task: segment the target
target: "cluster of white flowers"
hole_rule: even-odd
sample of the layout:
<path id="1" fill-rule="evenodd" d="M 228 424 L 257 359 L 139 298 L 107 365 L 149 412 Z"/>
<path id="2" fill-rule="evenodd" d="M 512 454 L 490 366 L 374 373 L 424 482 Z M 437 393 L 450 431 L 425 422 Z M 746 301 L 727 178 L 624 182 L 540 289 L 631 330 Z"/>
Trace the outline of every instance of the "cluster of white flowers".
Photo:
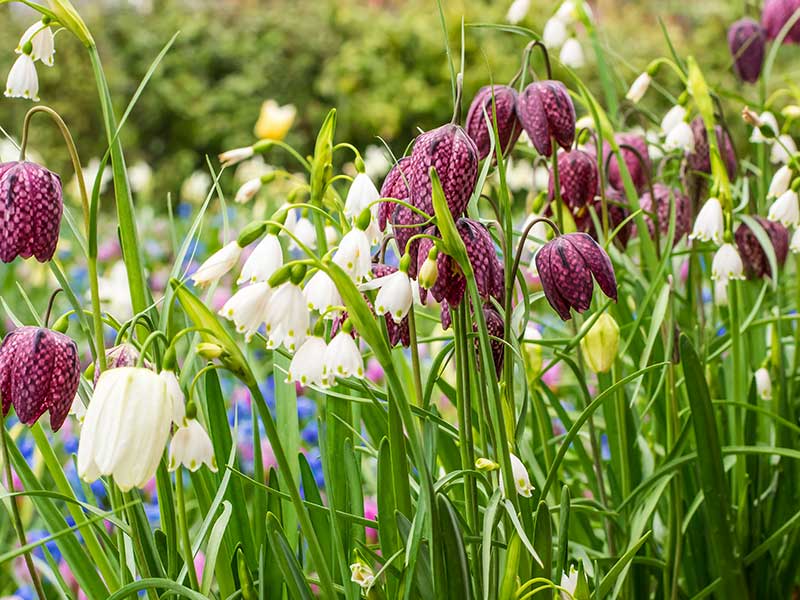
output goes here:
<path id="1" fill-rule="evenodd" d="M 576 36 L 577 25 L 580 20 L 581 12 L 591 19 L 591 9 L 587 3 L 570 0 L 564 0 L 553 16 L 546 22 L 542 34 L 542 41 L 549 50 L 560 50 L 559 57 L 560 62 L 566 66 L 574 69 L 584 67 L 585 59 L 583 49 Z"/>
<path id="2" fill-rule="evenodd" d="M 687 112 L 683 106 L 679 104 L 672 107 L 663 117 L 661 123 L 661 132 L 665 137 L 664 146 L 664 150 L 668 152 L 679 150 L 685 153 L 689 153 L 694 151 L 694 135 L 690 125 L 686 122 Z"/>
<path id="3" fill-rule="evenodd" d="M 38 101 L 39 82 L 35 64 L 37 60 L 47 66 L 54 66 L 54 36 L 48 20 L 40 20 L 31 25 L 23 34 L 15 51 L 19 55 L 8 74 L 5 92 L 6 97 L 28 99 L 34 101 Z"/>

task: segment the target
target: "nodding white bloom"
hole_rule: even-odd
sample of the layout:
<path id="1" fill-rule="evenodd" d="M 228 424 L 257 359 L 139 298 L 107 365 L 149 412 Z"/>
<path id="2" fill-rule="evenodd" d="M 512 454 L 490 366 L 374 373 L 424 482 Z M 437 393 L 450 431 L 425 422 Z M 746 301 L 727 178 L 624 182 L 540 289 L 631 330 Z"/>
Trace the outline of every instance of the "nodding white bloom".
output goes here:
<path id="1" fill-rule="evenodd" d="M 721 306 L 727 306 L 728 302 L 728 296 L 727 281 L 722 280 L 718 280 L 714 282 L 714 300 L 716 305 Z"/>
<path id="2" fill-rule="evenodd" d="M 354 179 L 349 189 L 345 202 L 344 211 L 346 216 L 353 219 L 359 216 L 363 210 L 369 207 L 373 213 L 378 206 L 376 202 L 380 197 L 380 193 L 368 175 L 364 173 L 358 173 Z"/>
<path id="3" fill-rule="evenodd" d="M 245 335 L 245 339 L 248 343 L 264 321 L 273 292 L 269 285 L 265 282 L 258 282 L 241 288 L 225 302 L 219 314 L 235 323 L 237 332 Z"/>
<path id="4" fill-rule="evenodd" d="M 212 444 L 209 435 L 200 423 L 195 419 L 189 419 L 184 427 L 179 427 L 173 436 L 169 450 L 169 470 L 174 471 L 181 465 L 193 472 L 197 471 L 203 463 L 213 472 L 217 472 L 217 466 Z"/>
<path id="5" fill-rule="evenodd" d="M 647 91 L 652 81 L 650 74 L 646 72 L 643 72 L 636 78 L 630 87 L 625 98 L 634 103 L 638 103 L 643 97 Z"/>
<path id="6" fill-rule="evenodd" d="M 530 7 L 530 0 L 514 0 L 507 12 L 506 19 L 510 24 L 516 24 L 523 20 L 529 11 Z"/>
<path id="7" fill-rule="evenodd" d="M 286 349 L 293 352 L 305 339 L 308 332 L 310 320 L 310 314 L 301 288 L 289 280 L 280 286 L 274 293 L 267 306 L 265 318 L 266 330 L 268 336 L 267 349 L 273 349 L 283 344 Z"/>
<path id="8" fill-rule="evenodd" d="M 712 272 L 711 276 L 712 280 L 725 282 L 736 279 L 745 279 L 743 262 L 735 246 L 730 243 L 724 243 L 714 255 L 712 263 Z"/>
<path id="9" fill-rule="evenodd" d="M 575 38 L 571 38 L 565 41 L 560 52 L 559 59 L 564 65 L 574 69 L 580 68 L 585 65 L 585 59 L 581 44 Z"/>
<path id="10" fill-rule="evenodd" d="M 258 193 L 262 186 L 262 182 L 260 176 L 246 181 L 238 190 L 234 199 L 235 202 L 241 204 L 248 202 Z"/>
<path id="11" fill-rule="evenodd" d="M 667 151 L 671 151 L 680 149 L 685 152 L 690 153 L 694 151 L 695 145 L 694 135 L 689 124 L 682 121 L 674 126 L 667 135 L 665 141 L 664 146 Z"/>
<path id="12" fill-rule="evenodd" d="M 328 247 L 332 247 L 338 242 L 339 238 L 339 234 L 335 227 L 331 225 L 325 225 L 325 234 L 326 240 Z"/>
<path id="13" fill-rule="evenodd" d="M 283 253 L 281 245 L 277 235 L 268 233 L 257 245 L 244 263 L 241 273 L 236 284 L 241 284 L 245 282 L 254 283 L 268 280 L 283 264 Z"/>
<path id="14" fill-rule="evenodd" d="M 800 228 L 794 230 L 791 240 L 790 245 L 790 251 L 794 254 L 800 253 Z"/>
<path id="15" fill-rule="evenodd" d="M 787 134 L 778 136 L 772 146 L 770 155 L 770 159 L 773 164 L 786 164 L 790 162 L 792 156 L 797 153 L 797 147 L 795 142 L 791 136 Z"/>
<path id="16" fill-rule="evenodd" d="M 375 301 L 375 312 L 379 315 L 390 314 L 394 322 L 399 324 L 410 310 L 413 300 L 411 281 L 407 273 L 402 270 L 398 271 L 372 281 L 379 289 Z"/>
<path id="17" fill-rule="evenodd" d="M 316 310 L 323 314 L 328 318 L 335 316 L 329 311 L 333 307 L 342 305 L 343 301 L 332 279 L 324 271 L 320 270 L 312 276 L 305 286 L 303 291 L 309 310 Z"/>
<path id="18" fill-rule="evenodd" d="M 179 427 L 185 425 L 185 398 L 178 379 L 175 373 L 169 370 L 162 370 L 158 375 L 166 385 L 167 395 L 171 403 L 172 409 L 172 422 Z"/>
<path id="19" fill-rule="evenodd" d="M 229 150 L 218 155 L 218 159 L 224 168 L 225 167 L 234 165 L 242 161 L 250 158 L 254 156 L 254 149 L 251 145 L 247 147 L 242 147 Z"/>
<path id="20" fill-rule="evenodd" d="M 23 34 L 15 51 L 18 54 L 23 54 L 25 45 L 31 41 L 32 48 L 31 57 L 34 61 L 38 60 L 47 66 L 53 66 L 55 50 L 54 45 L 54 35 L 52 29 L 40 20 L 31 25 Z"/>
<path id="21" fill-rule="evenodd" d="M 677 125 L 684 122 L 686 115 L 686 109 L 681 105 L 675 105 L 663 116 L 660 126 L 664 135 L 668 135 Z"/>
<path id="22" fill-rule="evenodd" d="M 152 181 L 152 169 L 147 163 L 142 160 L 140 160 L 128 167 L 128 173 L 131 190 L 136 193 L 144 192 L 149 188 Z"/>
<path id="23" fill-rule="evenodd" d="M 704 242 L 711 241 L 717 244 L 722 243 L 724 232 L 724 219 L 722 207 L 717 198 L 710 198 L 705 203 L 696 218 L 693 230 L 688 238 L 693 239 L 697 239 Z"/>
<path id="24" fill-rule="evenodd" d="M 312 250 L 316 249 L 316 234 L 314 226 L 307 217 L 300 217 L 291 227 L 287 224 L 284 224 L 291 232 L 297 240 Z M 294 250 L 300 249 L 300 247 L 293 237 L 291 239 L 289 247 Z"/>
<path id="25" fill-rule="evenodd" d="M 216 282 L 236 265 L 241 255 L 242 249 L 235 240 L 224 246 L 205 261 L 190 277 L 196 285 L 203 286 Z"/>
<path id="26" fill-rule="evenodd" d="M 40 100 L 38 94 L 39 86 L 38 77 L 33 59 L 29 54 L 23 53 L 17 58 L 10 71 L 8 76 L 4 96 L 11 98 L 22 98 L 34 101 Z"/>
<path id="27" fill-rule="evenodd" d="M 572 565 L 570 565 L 569 574 L 563 571 L 560 582 L 560 587 L 565 589 L 560 592 L 561 600 L 573 600 L 578 584 L 579 571 Z"/>
<path id="28" fill-rule="evenodd" d="M 555 13 L 554 17 L 559 19 L 566 24 L 570 24 L 576 20 L 577 12 L 577 8 L 575 4 L 572 0 L 564 0 Z M 584 1 L 584 9 L 590 9 Z"/>
<path id="29" fill-rule="evenodd" d="M 135 487 L 143 487 L 154 477 L 165 448 L 171 428 L 173 404 L 164 379 L 149 369 L 136 367 L 121 367 L 102 372 L 87 410 L 80 438 L 78 453 L 78 474 L 84 481 L 91 482 L 103 475 L 113 476 L 116 484 L 123 492 Z"/>
<path id="30" fill-rule="evenodd" d="M 774 174 L 769 187 L 767 197 L 770 198 L 776 198 L 780 196 L 789 189 L 791 183 L 792 171 L 788 165 L 783 165 Z"/>
<path id="31" fill-rule="evenodd" d="M 514 479 L 514 484 L 517 492 L 520 496 L 528 498 L 532 496 L 532 492 L 534 488 L 530 481 L 526 467 L 518 457 L 512 453 L 510 456 L 512 472 Z M 500 480 L 501 489 L 504 491 L 503 482 L 502 474 Z"/>
<path id="32" fill-rule="evenodd" d="M 754 377 L 755 377 L 756 389 L 758 397 L 763 400 L 772 400 L 772 389 L 771 380 L 769 372 L 766 368 L 762 367 L 756 371 Z"/>
<path id="33" fill-rule="evenodd" d="M 318 336 L 309 336 L 299 348 L 293 357 L 287 375 L 286 382 L 297 382 L 304 386 L 311 385 L 323 385 L 326 380 L 323 372 L 324 368 L 324 361 L 327 345 L 324 339 Z"/>
<path id="34" fill-rule="evenodd" d="M 800 226 L 800 205 L 798 202 L 798 195 L 794 190 L 789 189 L 776 199 L 769 208 L 768 217 L 769 221 L 775 221 L 779 222 L 785 226 Z"/>
<path id="35" fill-rule="evenodd" d="M 766 111 L 759 114 L 758 120 L 768 125 L 772 130 L 773 135 L 777 135 L 780 132 L 776 117 L 770 111 Z M 763 135 L 759 127 L 754 127 L 750 137 L 750 143 L 768 143 L 772 138 L 768 138 Z"/>
<path id="36" fill-rule="evenodd" d="M 371 568 L 359 561 L 350 565 L 351 575 L 351 581 L 357 583 L 363 590 L 368 590 L 375 584 L 375 577 Z"/>
<path id="37" fill-rule="evenodd" d="M 548 49 L 556 49 L 562 47 L 567 41 L 569 36 L 566 24 L 561 18 L 554 16 L 547 21 L 542 32 L 542 41 Z"/>
<path id="38" fill-rule="evenodd" d="M 86 413 L 86 407 L 81 399 L 79 394 L 76 393 L 75 397 L 72 404 L 68 414 L 73 415 L 81 425 L 84 421 Z"/>
<path id="39" fill-rule="evenodd" d="M 350 376 L 364 378 L 364 371 L 363 360 L 357 344 L 350 333 L 340 330 L 332 340 L 326 349 L 323 362 L 323 375 L 325 379 L 324 384 L 329 386 L 333 384 L 336 377 L 343 378 Z"/>
<path id="40" fill-rule="evenodd" d="M 356 227 L 354 227 L 345 234 L 341 241 L 332 258 L 333 262 L 340 266 L 355 282 L 360 282 L 367 278 L 371 271 L 371 263 L 370 242 L 366 232 Z"/>

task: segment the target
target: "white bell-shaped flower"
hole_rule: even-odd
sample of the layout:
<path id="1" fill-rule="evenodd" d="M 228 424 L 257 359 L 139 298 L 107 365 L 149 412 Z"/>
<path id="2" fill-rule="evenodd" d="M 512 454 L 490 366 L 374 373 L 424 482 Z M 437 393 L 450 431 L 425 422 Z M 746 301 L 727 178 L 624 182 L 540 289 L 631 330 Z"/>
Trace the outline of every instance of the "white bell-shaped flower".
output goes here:
<path id="1" fill-rule="evenodd" d="M 557 49 L 563 46 L 567 40 L 569 36 L 567 29 L 567 24 L 560 18 L 554 16 L 547 21 L 542 32 L 542 41 L 549 50 Z"/>
<path id="2" fill-rule="evenodd" d="M 266 281 L 283 265 L 283 251 L 278 236 L 273 234 L 267 234 L 256 246 L 245 262 L 236 284 L 241 284 L 246 282 L 251 283 Z"/>
<path id="3" fill-rule="evenodd" d="M 722 207 L 718 198 L 710 198 L 705 203 L 698 214 L 694 224 L 693 230 L 689 237 L 692 239 L 697 239 L 704 242 L 711 241 L 717 244 L 721 244 L 724 233 L 724 219 Z"/>
<path id="4" fill-rule="evenodd" d="M 794 227 L 800 226 L 800 204 L 798 201 L 798 195 L 794 190 L 790 189 L 779 196 L 771 205 L 768 212 L 768 220 L 779 222 L 787 227 L 793 226 Z"/>
<path id="5" fill-rule="evenodd" d="M 774 174 L 771 180 L 767 196 L 769 198 L 776 198 L 780 196 L 789 189 L 792 177 L 792 169 L 787 165 L 782 165 Z"/>
<path id="6" fill-rule="evenodd" d="M 790 245 L 790 251 L 794 254 L 800 253 L 800 228 L 794 230 L 794 232 L 791 238 Z"/>
<path id="7" fill-rule="evenodd" d="M 512 25 L 521 22 L 525 17 L 529 11 L 530 7 L 530 0 L 514 0 L 507 11 L 506 20 Z"/>
<path id="8" fill-rule="evenodd" d="M 528 498 L 532 496 L 534 488 L 530 481 L 529 475 L 525 466 L 519 458 L 512 453 L 510 456 L 512 472 L 515 487 L 517 492 L 520 496 Z M 500 482 L 501 490 L 505 491 L 502 473 L 501 475 Z"/>
<path id="9" fill-rule="evenodd" d="M 39 100 L 38 94 L 39 86 L 38 77 L 34 61 L 30 55 L 23 53 L 17 59 L 14 63 L 8 75 L 4 96 L 11 98 L 22 98 L 37 101 Z"/>
<path id="10" fill-rule="evenodd" d="M 364 173 L 358 173 L 354 179 L 349 189 L 345 202 L 344 210 L 345 214 L 348 218 L 353 219 L 360 215 L 362 211 L 368 207 L 372 209 L 370 205 L 377 206 L 377 204 L 373 204 L 380 198 L 380 193 L 368 175 Z"/>
<path id="11" fill-rule="evenodd" d="M 169 450 L 169 470 L 174 471 L 180 466 L 184 466 L 194 473 L 204 464 L 213 472 L 218 471 L 212 443 L 209 435 L 201 424 L 195 419 L 189 419 L 184 427 L 179 427 L 173 436 Z"/>
<path id="12" fill-rule="evenodd" d="M 573 600 L 578 584 L 579 571 L 572 564 L 569 570 L 569 574 L 562 572 L 560 583 L 560 587 L 564 589 L 560 593 L 561 600 Z"/>
<path id="13" fill-rule="evenodd" d="M 223 167 L 232 166 L 254 156 L 254 149 L 251 145 L 247 147 L 242 147 L 229 150 L 218 155 L 218 159 Z"/>
<path id="14" fill-rule="evenodd" d="M 715 254 L 712 261 L 712 272 L 711 276 L 712 280 L 726 282 L 730 280 L 741 279 L 745 279 L 743 262 L 735 246 L 730 243 L 724 243 Z"/>
<path id="15" fill-rule="evenodd" d="M 172 420 L 175 425 L 179 426 L 183 426 L 185 421 L 185 398 L 178 379 L 175 373 L 169 370 L 162 370 L 158 375 L 164 382 L 166 386 L 168 396 L 172 404 Z"/>
<path id="16" fill-rule="evenodd" d="M 625 97 L 634 104 L 639 102 L 643 97 L 647 91 L 652 81 L 650 74 L 646 72 L 643 72 L 637 77 L 631 85 Z"/>
<path id="17" fill-rule="evenodd" d="M 78 474 L 84 481 L 91 482 L 102 476 L 113 476 L 116 484 L 123 492 L 135 487 L 143 487 L 153 478 L 164 451 L 172 424 L 173 402 L 169 395 L 165 380 L 149 369 L 134 367 L 123 367 L 104 371 L 99 378 L 83 424 L 78 451 Z"/>
<path id="18" fill-rule="evenodd" d="M 728 286 L 726 280 L 718 280 L 714 282 L 714 301 L 716 305 L 721 306 L 727 306 L 728 302 Z"/>
<path id="19" fill-rule="evenodd" d="M 375 301 L 375 312 L 379 315 L 390 314 L 394 322 L 399 324 L 408 313 L 412 305 L 413 299 L 411 281 L 407 273 L 401 269 L 383 277 L 376 279 L 372 283 L 377 284 L 378 292 Z"/>
<path id="20" fill-rule="evenodd" d="M 680 150 L 687 152 L 694 152 L 695 144 L 694 136 L 690 124 L 681 121 L 672 128 L 666 137 L 664 145 L 667 151 Z"/>
<path id="21" fill-rule="evenodd" d="M 241 255 L 242 249 L 235 240 L 224 246 L 205 261 L 190 277 L 196 285 L 205 286 L 216 282 L 233 268 L 238 262 Z"/>
<path id="22" fill-rule="evenodd" d="M 286 381 L 299 383 L 304 386 L 311 385 L 324 385 L 325 381 L 324 370 L 324 362 L 327 345 L 324 339 L 315 335 L 307 338 L 294 355 L 290 364 Z"/>
<path id="23" fill-rule="evenodd" d="M 333 385 L 335 378 L 345 378 L 349 376 L 363 378 L 364 372 L 363 359 L 357 344 L 348 331 L 340 330 L 331 341 L 325 352 L 323 370 L 326 385 Z"/>
<path id="24" fill-rule="evenodd" d="M 226 301 L 219 313 L 222 316 L 234 322 L 237 332 L 245 335 L 245 339 L 249 342 L 264 321 L 273 292 L 269 285 L 265 282 L 258 282 L 241 288 Z"/>
<path id="25" fill-rule="evenodd" d="M 585 64 L 585 59 L 582 47 L 579 41 L 573 37 L 564 42 L 559 55 L 559 60 L 566 66 L 575 69 L 582 68 Z"/>
<path id="26" fill-rule="evenodd" d="M 351 581 L 358 584 L 362 589 L 366 591 L 371 589 L 375 582 L 375 576 L 373 571 L 371 568 L 360 561 L 350 564 L 351 576 Z"/>
<path id="27" fill-rule="evenodd" d="M 241 204 L 246 203 L 252 199 L 260 190 L 262 186 L 262 182 L 260 176 L 247 181 L 238 189 L 234 199 L 235 202 Z"/>
<path id="28" fill-rule="evenodd" d="M 758 397 L 763 400 L 772 400 L 772 385 L 769 371 L 763 367 L 756 370 L 754 377 L 755 377 L 756 389 Z"/>
<path id="29" fill-rule="evenodd" d="M 332 307 L 340 306 L 344 303 L 333 281 L 326 272 L 321 270 L 316 272 L 306 284 L 303 292 L 309 309 L 318 311 L 328 317 L 334 316 L 331 312 Z"/>
<path id="30" fill-rule="evenodd" d="M 267 306 L 265 317 L 266 332 L 268 337 L 267 348 L 272 349 L 282 345 L 288 350 L 292 352 L 305 340 L 308 332 L 310 320 L 310 314 L 301 288 L 293 282 L 289 281 L 280 286 L 274 293 Z"/>
<path id="31" fill-rule="evenodd" d="M 663 116 L 660 126 L 664 135 L 668 135 L 671 130 L 680 123 L 684 122 L 686 115 L 686 108 L 680 105 L 675 105 Z"/>
<path id="32" fill-rule="evenodd" d="M 360 282 L 367 278 L 371 271 L 371 255 L 370 251 L 371 247 L 366 232 L 356 227 L 354 227 L 345 234 L 340 243 L 333 256 L 333 262 L 340 266 L 351 278 L 354 282 Z"/>
<path id="33" fill-rule="evenodd" d="M 316 249 L 316 233 L 313 223 L 306 217 L 300 217 L 290 229 L 291 232 L 297 240 L 311 250 Z M 301 249 L 293 237 L 288 247 L 293 250 Z"/>
<path id="34" fill-rule="evenodd" d="M 776 117 L 770 111 L 764 111 L 759 116 L 759 120 L 769 126 L 772 130 L 773 135 L 777 135 L 780 132 Z M 771 138 L 768 138 L 764 136 L 759 127 L 754 127 L 750 137 L 750 143 L 765 143 L 769 142 Z"/>
<path id="35" fill-rule="evenodd" d="M 797 147 L 795 142 L 791 136 L 787 134 L 779 135 L 772 145 L 770 155 L 770 159 L 773 164 L 786 164 L 790 162 L 792 156 L 797 153 Z"/>
<path id="36" fill-rule="evenodd" d="M 339 240 L 339 233 L 336 228 L 331 225 L 325 225 L 325 235 L 328 248 L 336 245 Z"/>
<path id="37" fill-rule="evenodd" d="M 55 50 L 54 45 L 54 35 L 52 29 L 40 20 L 31 25 L 23 34 L 15 51 L 18 54 L 22 54 L 26 43 L 31 42 L 32 49 L 31 57 L 34 61 L 38 60 L 47 66 L 53 66 Z"/>

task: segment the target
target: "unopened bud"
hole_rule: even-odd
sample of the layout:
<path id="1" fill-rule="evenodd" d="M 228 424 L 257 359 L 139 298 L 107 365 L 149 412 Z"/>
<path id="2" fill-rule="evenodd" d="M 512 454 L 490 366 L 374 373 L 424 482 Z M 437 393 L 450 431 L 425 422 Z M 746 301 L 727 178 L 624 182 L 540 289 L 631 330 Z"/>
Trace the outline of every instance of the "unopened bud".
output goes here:
<path id="1" fill-rule="evenodd" d="M 438 252 L 434 246 L 424 262 L 418 276 L 418 279 L 420 286 L 426 289 L 431 289 L 438 278 L 438 266 L 437 262 Z"/>
<path id="2" fill-rule="evenodd" d="M 266 224 L 263 222 L 255 222 L 246 226 L 240 233 L 237 239 L 238 245 L 243 248 L 262 236 L 266 230 Z"/>
<path id="3" fill-rule="evenodd" d="M 220 345 L 208 342 L 200 342 L 196 348 L 198 355 L 208 360 L 213 360 L 221 357 L 225 351 Z"/>
<path id="4" fill-rule="evenodd" d="M 611 368 L 617 355 L 619 344 L 619 328 L 616 322 L 610 314 L 604 312 L 595 322 L 586 334 L 581 340 L 580 345 L 589 368 L 596 373 L 606 372 Z"/>
<path id="5" fill-rule="evenodd" d="M 761 128 L 764 124 L 759 115 L 747 106 L 745 106 L 742 110 L 741 114 L 744 121 L 748 124 L 755 127 Z"/>
<path id="6" fill-rule="evenodd" d="M 60 333 L 66 333 L 69 326 L 69 315 L 65 314 L 58 318 L 52 326 L 51 329 Z"/>
<path id="7" fill-rule="evenodd" d="M 475 467 L 478 471 L 487 472 L 498 470 L 500 466 L 499 464 L 489 459 L 485 458 L 478 458 L 475 462 Z"/>
<path id="8" fill-rule="evenodd" d="M 361 211 L 356 220 L 355 224 L 357 228 L 365 232 L 369 227 L 372 217 L 371 208 L 368 207 Z"/>

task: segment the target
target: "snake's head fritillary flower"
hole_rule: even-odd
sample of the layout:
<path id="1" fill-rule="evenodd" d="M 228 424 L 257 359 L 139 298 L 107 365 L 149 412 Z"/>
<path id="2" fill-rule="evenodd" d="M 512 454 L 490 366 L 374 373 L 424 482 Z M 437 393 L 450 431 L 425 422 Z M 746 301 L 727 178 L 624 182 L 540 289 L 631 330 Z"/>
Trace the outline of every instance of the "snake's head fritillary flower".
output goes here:
<path id="1" fill-rule="evenodd" d="M 325 384 L 324 369 L 324 360 L 327 347 L 325 340 L 321 337 L 314 335 L 307 338 L 294 355 L 290 364 L 286 381 L 298 383 L 303 386 L 314 385 L 321 385 Z"/>
<path id="2" fill-rule="evenodd" d="M 482 309 L 486 323 L 488 333 L 491 339 L 490 343 L 495 370 L 495 374 L 499 378 L 503 368 L 505 344 L 503 343 L 504 335 L 504 320 L 497 310 L 489 304 L 485 304 Z M 478 340 L 476 337 L 475 343 L 477 351 L 478 345 Z"/>
<path id="3" fill-rule="evenodd" d="M 621 227 L 613 239 L 616 245 L 624 250 L 629 242 L 634 226 L 631 220 L 626 221 L 630 213 L 626 196 L 624 192 L 609 186 L 605 192 L 606 203 L 608 214 L 609 231 L 615 231 L 621 224 Z M 599 236 L 590 212 L 586 210 L 580 216 L 574 216 L 575 224 L 578 231 L 586 232 L 598 241 Z M 593 200 L 591 205 L 601 224 L 603 216 L 602 198 L 598 195 Z"/>
<path id="4" fill-rule="evenodd" d="M 584 214 L 586 205 L 593 201 L 598 191 L 598 181 L 599 177 L 596 162 L 588 153 L 577 149 L 559 153 L 558 160 L 559 178 L 561 197 L 572 213 L 579 216 Z M 548 189 L 551 202 L 555 197 L 554 174 L 551 172 Z"/>
<path id="5" fill-rule="evenodd" d="M 483 86 L 475 96 L 470 106 L 466 119 L 465 129 L 476 145 L 479 159 L 484 159 L 490 152 L 490 133 L 486 118 L 488 115 L 489 123 L 493 122 L 493 114 L 496 114 L 496 123 L 498 134 L 496 142 L 504 155 L 513 147 L 522 131 L 516 112 L 517 92 L 513 87 L 505 85 Z"/>
<path id="6" fill-rule="evenodd" d="M 761 367 L 754 373 L 757 394 L 760 399 L 766 401 L 772 399 L 772 387 L 771 378 L 768 369 Z"/>
<path id="7" fill-rule="evenodd" d="M 748 83 L 753 83 L 757 81 L 760 75 L 764 59 L 766 36 L 764 28 L 751 18 L 743 18 L 733 23 L 728 30 L 727 36 L 729 49 L 734 61 L 734 70 L 739 78 Z"/>
<path id="8" fill-rule="evenodd" d="M 707 133 L 702 117 L 697 116 L 690 124 L 694 137 L 694 151 L 688 154 L 687 163 L 690 170 L 706 174 L 711 173 L 711 166 Z M 734 146 L 730 135 L 720 125 L 715 125 L 714 129 L 718 148 L 726 168 L 728 176 L 731 180 L 736 177 L 737 169 L 737 161 Z"/>
<path id="9" fill-rule="evenodd" d="M 655 214 L 658 218 L 659 232 L 663 235 L 668 234 L 670 215 L 674 204 L 676 223 L 673 244 L 677 244 L 681 238 L 689 233 L 691 227 L 690 214 L 690 203 L 688 197 L 677 189 L 672 189 L 660 183 L 656 183 L 653 187 L 655 202 L 648 191 L 639 200 L 640 207 L 645 213 L 644 219 L 647 225 L 651 238 L 655 233 L 655 226 L 651 214 Z"/>
<path id="10" fill-rule="evenodd" d="M 190 277 L 195 284 L 199 286 L 206 286 L 216 282 L 233 268 L 238 263 L 242 250 L 237 241 L 232 241 L 210 256 Z"/>
<path id="11" fill-rule="evenodd" d="M 138 362 L 140 355 L 139 351 L 133 344 L 127 343 L 122 343 L 111 348 L 106 351 L 106 369 L 120 368 L 125 367 L 135 366 Z M 95 365 L 93 382 L 95 386 L 100 375 L 100 370 L 96 363 Z M 146 359 L 143 363 L 143 367 L 152 369 L 153 365 Z"/>
<path id="12" fill-rule="evenodd" d="M 54 63 L 54 56 L 55 52 L 54 43 L 54 35 L 51 27 L 41 19 L 30 26 L 23 34 L 15 50 L 16 54 L 23 54 L 26 46 L 30 41 L 31 45 L 30 57 L 35 61 L 38 60 L 47 66 L 52 67 Z"/>
<path id="13" fill-rule="evenodd" d="M 800 6 L 800 0 L 766 0 L 763 6 L 761 20 L 761 22 L 766 32 L 767 37 L 770 41 L 776 39 L 781 30 L 792 17 L 795 12 Z M 784 43 L 800 43 L 800 20 L 792 26 L 784 39 Z"/>
<path id="14" fill-rule="evenodd" d="M 185 426 L 178 428 L 174 435 L 170 444 L 168 462 L 170 471 L 175 471 L 179 466 L 183 466 L 195 473 L 204 463 L 213 473 L 218 471 L 211 440 L 204 427 L 195 419 L 189 419 Z"/>
<path id="15" fill-rule="evenodd" d="M 770 221 L 778 222 L 787 227 L 795 227 L 800 226 L 800 204 L 798 201 L 798 193 L 791 189 L 788 189 L 777 198 L 769 208 L 768 217 Z"/>
<path id="16" fill-rule="evenodd" d="M 409 155 L 398 160 L 386 176 L 381 186 L 380 193 L 380 198 L 392 198 L 409 202 L 410 198 L 409 182 L 411 158 Z M 392 202 L 386 201 L 380 203 L 378 214 L 378 224 L 381 230 L 385 230 L 388 222 L 395 210 L 397 205 Z"/>
<path id="17" fill-rule="evenodd" d="M 620 152 L 635 187 L 639 192 L 646 187 L 651 167 L 647 141 L 643 136 L 635 134 L 619 134 L 614 137 L 618 145 L 631 147 L 621 147 Z M 622 177 L 616 155 L 611 156 L 611 149 L 610 144 L 604 143 L 604 164 L 608 158 L 608 183 L 616 189 L 623 190 L 624 186 Z"/>
<path id="18" fill-rule="evenodd" d="M 614 270 L 609 257 L 603 249 L 586 233 L 572 233 L 559 236 L 546 244 L 536 253 L 535 262 L 546 298 L 564 321 L 571 319 L 570 309 L 572 308 L 582 313 L 590 307 L 593 293 L 593 278 L 608 297 L 617 300 L 617 285 Z"/>
<path id="19" fill-rule="evenodd" d="M 517 115 L 526 133 L 538 152 L 547 157 L 553 156 L 552 138 L 565 150 L 569 149 L 574 141 L 576 130 L 576 117 L 574 105 L 565 85 L 561 81 L 547 80 L 530 83 L 519 96 L 517 103 Z"/>
<path id="20" fill-rule="evenodd" d="M 106 371 L 101 374 L 88 407 L 81 434 L 78 452 L 78 474 L 84 481 L 91 482 L 103 475 L 113 476 L 116 484 L 123 492 L 135 487 L 143 487 L 154 477 L 162 456 L 173 422 L 173 400 L 168 390 L 166 380 L 149 369 L 133 367 L 125 367 Z"/>
<path id="21" fill-rule="evenodd" d="M 25 258 L 33 256 L 40 262 L 50 261 L 56 251 L 63 208 L 62 185 L 59 176 L 38 164 L 26 161 L 15 161 L 0 164 L 0 260 L 8 264 L 18 256 Z"/>
<path id="22" fill-rule="evenodd" d="M 772 273 L 767 255 L 754 233 L 747 224 L 741 223 L 735 233 L 735 240 L 747 274 L 749 278 L 771 277 Z M 778 266 L 783 266 L 787 258 L 789 247 L 789 239 L 788 230 L 782 224 L 758 217 L 754 217 L 768 235 L 772 244 Z"/>
<path id="23" fill-rule="evenodd" d="M 3 415 L 7 414 L 12 404 L 20 421 L 32 426 L 44 412 L 49 411 L 51 428 L 56 431 L 61 427 L 69 412 L 78 388 L 80 373 L 77 347 L 74 341 L 65 335 L 45 328 L 28 326 L 18 328 L 7 335 L 0 346 L 0 392 Z"/>
<path id="24" fill-rule="evenodd" d="M 417 136 L 412 152 L 409 173 L 412 204 L 431 216 L 434 212 L 432 200 L 432 185 L 430 177 L 430 168 L 434 167 L 440 180 L 447 203 L 454 218 L 461 217 L 473 192 L 477 180 L 478 150 L 474 142 L 463 128 L 454 124 L 447 124 Z"/>
<path id="25" fill-rule="evenodd" d="M 720 201 L 713 197 L 707 200 L 696 217 L 693 229 L 689 237 L 691 239 L 696 239 L 703 242 L 713 241 L 716 245 L 721 243 L 724 235 L 724 219 L 722 207 Z"/>

